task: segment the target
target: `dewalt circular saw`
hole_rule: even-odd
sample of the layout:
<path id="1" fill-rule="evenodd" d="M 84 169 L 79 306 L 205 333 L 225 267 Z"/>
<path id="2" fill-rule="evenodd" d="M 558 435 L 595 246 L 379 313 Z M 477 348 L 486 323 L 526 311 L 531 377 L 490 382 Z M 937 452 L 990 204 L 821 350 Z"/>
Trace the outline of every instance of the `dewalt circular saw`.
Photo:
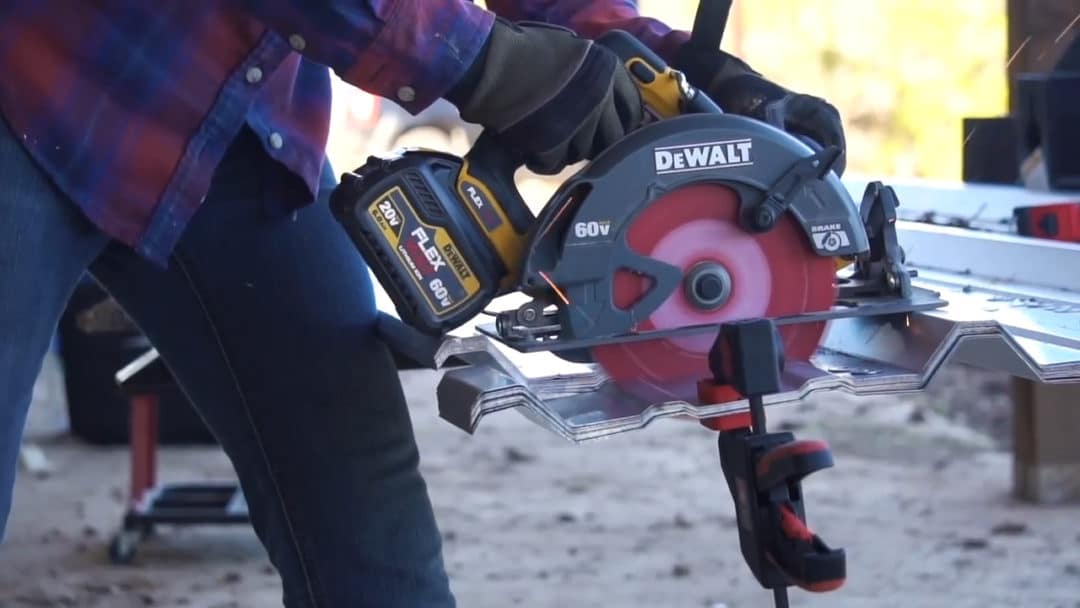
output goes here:
<path id="1" fill-rule="evenodd" d="M 815 352 L 829 319 L 857 315 L 900 314 L 944 305 L 935 295 L 913 290 L 894 231 L 896 198 L 890 189 L 873 183 L 858 206 L 832 169 L 841 152 L 835 148 L 820 148 L 765 122 L 722 112 L 716 104 L 631 35 L 615 30 L 596 40 L 619 54 L 638 84 L 650 118 L 646 124 L 609 148 L 560 186 L 538 214 L 533 215 L 514 186 L 514 175 L 521 163 L 486 132 L 464 158 L 434 151 L 407 150 L 388 158 L 375 158 L 343 177 L 330 205 L 408 325 L 430 334 L 442 334 L 476 318 L 498 296 L 520 291 L 532 298 L 523 307 L 495 313 L 495 322 L 478 328 L 493 339 L 523 352 L 550 351 L 570 361 L 596 363 L 612 380 L 660 386 L 698 379 L 708 374 L 708 353 L 720 323 L 746 318 L 770 318 L 779 326 L 787 359 L 807 359 Z M 692 43 L 718 45 L 725 15 L 709 30 L 707 11 L 698 13 Z"/>

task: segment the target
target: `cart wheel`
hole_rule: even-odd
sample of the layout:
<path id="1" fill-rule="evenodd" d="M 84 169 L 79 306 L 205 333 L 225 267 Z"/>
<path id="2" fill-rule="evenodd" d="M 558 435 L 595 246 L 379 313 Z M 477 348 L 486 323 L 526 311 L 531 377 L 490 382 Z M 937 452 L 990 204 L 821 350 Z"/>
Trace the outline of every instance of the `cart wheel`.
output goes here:
<path id="1" fill-rule="evenodd" d="M 112 563 L 122 565 L 131 563 L 134 558 L 138 544 L 142 535 L 139 530 L 124 530 L 115 536 L 109 546 L 109 557 Z"/>

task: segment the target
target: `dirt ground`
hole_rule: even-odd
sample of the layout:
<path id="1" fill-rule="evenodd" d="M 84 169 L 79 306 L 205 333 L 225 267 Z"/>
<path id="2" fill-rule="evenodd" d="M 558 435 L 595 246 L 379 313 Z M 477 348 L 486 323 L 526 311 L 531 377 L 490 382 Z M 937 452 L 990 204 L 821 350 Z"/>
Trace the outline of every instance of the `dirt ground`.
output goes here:
<path id="1" fill-rule="evenodd" d="M 771 607 L 771 597 L 753 581 L 739 554 L 732 505 L 722 478 L 711 433 L 690 422 L 660 421 L 645 430 L 582 445 L 570 444 L 510 411 L 486 420 L 472 437 L 439 420 L 433 400 L 436 372 L 408 372 L 405 379 L 431 491 L 446 540 L 445 556 L 462 607 Z M 960 368 L 946 369 L 927 393 L 901 398 L 852 399 L 841 394 L 821 395 L 802 405 L 771 409 L 772 426 L 799 430 L 800 436 L 826 438 L 834 447 L 837 465 L 806 482 L 809 522 L 831 544 L 847 549 L 849 578 L 842 590 L 824 596 L 792 591 L 792 606 L 1007 607 L 1080 608 L 1080 507 L 1039 507 L 1015 503 L 1009 496 L 1011 463 L 1007 448 L 1008 404 L 1003 377 Z M 126 568 L 108 563 L 108 539 L 120 521 L 126 477 L 125 451 L 87 447 L 64 435 L 62 398 L 53 361 L 39 390 L 29 437 L 44 450 L 53 471 L 47 475 L 20 474 L 7 542 L 0 548 L 0 603 L 1 607 L 72 606 L 113 607 L 152 606 L 248 607 L 280 605 L 280 583 L 252 532 L 246 528 L 161 529 Z M 166 448 L 160 457 L 164 480 L 229 479 L 232 470 L 217 449 Z"/>

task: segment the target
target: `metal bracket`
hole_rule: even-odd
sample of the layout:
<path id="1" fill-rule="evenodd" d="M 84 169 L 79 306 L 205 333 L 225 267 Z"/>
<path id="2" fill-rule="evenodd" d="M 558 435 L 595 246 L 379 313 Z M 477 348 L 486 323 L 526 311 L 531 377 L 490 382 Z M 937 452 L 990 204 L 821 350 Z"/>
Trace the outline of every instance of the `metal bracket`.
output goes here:
<path id="1" fill-rule="evenodd" d="M 866 187 L 860 207 L 860 212 L 869 240 L 870 248 L 867 253 L 856 260 L 854 273 L 848 282 L 841 285 L 841 298 L 855 296 L 862 293 L 891 294 L 904 298 L 910 297 L 912 291 L 911 278 L 918 275 L 916 271 L 905 268 L 905 254 L 899 243 L 896 230 L 899 202 L 894 190 L 880 182 L 871 182 Z"/>

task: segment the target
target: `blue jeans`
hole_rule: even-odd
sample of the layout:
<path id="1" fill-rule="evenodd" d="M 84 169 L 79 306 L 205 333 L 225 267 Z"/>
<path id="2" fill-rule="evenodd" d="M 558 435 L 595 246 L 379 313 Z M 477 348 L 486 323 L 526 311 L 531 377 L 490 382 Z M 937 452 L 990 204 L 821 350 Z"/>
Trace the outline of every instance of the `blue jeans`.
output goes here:
<path id="1" fill-rule="evenodd" d="M 376 310 L 367 267 L 329 211 L 325 199 L 335 179 L 327 165 L 321 201 L 294 214 L 281 214 L 281 193 L 290 191 L 289 176 L 263 152 L 255 136 L 245 129 L 218 170 L 209 194 L 164 271 L 98 232 L 37 168 L 4 124 L 0 124 L 0 363 L 0 532 L 9 513 L 18 446 L 35 380 L 67 298 L 88 270 L 128 313 L 157 348 L 231 460 L 249 503 L 253 527 L 283 579 L 285 605 L 292 607 L 449 607 L 454 605 L 441 555 L 441 540 L 418 461 L 413 431 L 392 356 L 374 332 Z"/>

